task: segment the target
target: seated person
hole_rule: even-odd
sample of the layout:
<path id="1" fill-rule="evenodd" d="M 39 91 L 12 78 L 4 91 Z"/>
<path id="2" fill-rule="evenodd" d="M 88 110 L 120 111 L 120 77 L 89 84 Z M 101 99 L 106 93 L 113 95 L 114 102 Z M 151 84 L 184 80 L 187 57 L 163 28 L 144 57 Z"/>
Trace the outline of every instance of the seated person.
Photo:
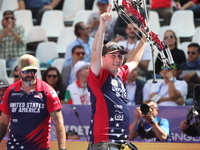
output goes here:
<path id="1" fill-rule="evenodd" d="M 126 60 L 127 59 L 135 49 L 137 46 L 139 42 L 138 35 L 139 34 L 140 34 L 139 30 L 137 30 L 137 28 L 130 23 L 128 23 L 126 27 L 126 30 L 125 31 L 127 36 L 127 40 L 121 41 L 118 42 L 118 44 L 124 47 L 127 52 L 128 50 L 128 54 L 125 55 Z M 149 63 L 149 62 L 151 59 L 151 49 L 149 45 L 147 44 L 146 44 L 141 60 L 138 65 L 139 69 L 139 73 L 142 71 L 147 71 Z M 137 24 L 138 26 L 140 25 L 138 24 Z"/>
<path id="2" fill-rule="evenodd" d="M 188 87 L 186 82 L 182 80 L 178 80 L 176 79 L 177 75 L 177 68 L 175 64 L 174 64 L 171 69 L 167 68 L 163 66 L 161 71 L 160 74 L 163 78 L 156 83 L 154 84 L 152 84 L 150 94 L 150 99 L 156 101 L 158 105 L 163 106 L 180 106 L 184 105 L 184 99 L 186 98 L 187 92 L 187 87 Z"/>
<path id="3" fill-rule="evenodd" d="M 119 15 L 115 23 L 114 28 L 114 34 L 116 35 L 123 36 L 121 37 L 126 38 L 127 36 L 125 31 L 127 27 L 127 23 L 126 22 L 129 22 L 127 18 L 125 17 L 122 19 Z M 129 15 L 129 16 L 134 22 L 139 23 L 139 21 L 136 17 L 132 15 L 124 8 L 125 13 L 128 15 Z M 144 10 L 143 10 L 139 13 L 145 18 L 146 18 Z M 124 18 L 126 21 L 125 23 Z"/>
<path id="4" fill-rule="evenodd" d="M 180 65 L 182 63 L 186 62 L 186 58 L 185 54 L 183 50 L 178 49 L 178 39 L 174 31 L 172 30 L 168 30 L 166 31 L 165 31 L 164 35 L 163 40 L 167 45 L 171 53 L 173 59 L 176 64 L 176 65 Z M 160 73 L 162 64 L 163 64 L 161 60 L 160 61 L 161 56 L 159 53 L 156 59 L 155 65 L 155 69 L 157 75 L 158 74 Z M 167 57 L 165 50 L 164 52 L 165 56 Z M 160 79 L 160 76 L 158 75 L 159 77 Z"/>
<path id="5" fill-rule="evenodd" d="M 87 79 L 89 72 L 89 67 L 90 63 L 86 62 L 82 60 L 83 61 L 79 61 L 75 64 L 74 69 L 76 80 L 76 81 L 70 84 L 67 88 L 65 95 L 65 102 L 68 104 L 81 105 L 89 105 L 90 103 L 90 94 L 87 89 Z"/>
<path id="6" fill-rule="evenodd" d="M 95 12 L 90 15 L 88 19 L 87 24 L 90 28 L 90 36 L 93 37 L 94 37 L 96 33 L 99 26 L 99 21 L 100 15 L 106 12 L 107 12 L 108 7 L 109 5 L 109 1 L 107 0 L 97 0 L 97 4 L 99 12 Z M 104 43 L 108 43 L 107 42 L 112 40 L 113 36 L 113 34 L 112 23 L 110 23 L 107 27 L 105 34 Z"/>
<path id="7" fill-rule="evenodd" d="M 181 10 L 189 10 L 193 11 L 194 17 L 196 18 L 200 18 L 200 0 L 189 0 L 188 2 L 183 5 L 180 9 Z"/>
<path id="8" fill-rule="evenodd" d="M 9 85 L 9 84 L 6 78 L 0 78 L 0 116 L 1 114 L 1 103 L 5 92 Z"/>
<path id="9" fill-rule="evenodd" d="M 17 81 L 20 80 L 20 78 L 17 70 L 18 66 L 16 66 L 13 72 L 13 77 L 15 83 Z"/>
<path id="10" fill-rule="evenodd" d="M 12 76 L 13 71 L 15 66 L 19 65 L 18 64 L 18 60 L 21 55 L 25 54 L 26 50 L 26 45 L 25 30 L 23 26 L 19 25 L 16 24 L 16 20 L 13 11 L 5 11 L 3 14 L 3 18 L 1 22 L 3 27 L 3 28 L 0 29 L 0 58 L 6 60 L 6 67 L 9 68 L 10 68 L 11 72 L 9 76 Z"/>
<path id="11" fill-rule="evenodd" d="M 195 43 L 192 43 L 188 45 L 188 49 L 187 53 L 188 55 L 187 60 L 186 62 L 181 64 L 180 67 L 181 72 L 182 70 L 182 74 L 178 77 L 181 79 L 186 81 L 188 85 L 188 90 L 187 99 L 185 101 L 186 105 L 192 105 L 193 101 L 193 88 L 194 84 L 196 84 L 200 83 L 200 57 L 199 59 L 200 53 L 200 48 L 199 44 Z"/>
<path id="12" fill-rule="evenodd" d="M 164 25 L 169 25 L 170 23 L 171 17 L 173 13 L 172 1 L 170 0 L 150 0 L 150 10 L 156 11 L 158 13 L 159 17 L 164 19 Z"/>
<path id="13" fill-rule="evenodd" d="M 66 139 L 69 140 L 80 140 L 80 137 L 77 132 L 73 130 L 70 130 L 66 132 Z"/>
<path id="14" fill-rule="evenodd" d="M 72 51 L 73 47 L 77 45 L 82 45 L 80 46 L 84 47 L 84 51 L 85 53 L 84 57 L 84 61 L 89 62 L 90 62 L 92 50 L 92 46 L 94 39 L 94 38 L 89 36 L 89 31 L 90 31 L 88 26 L 83 22 L 79 22 L 75 24 L 74 28 L 74 32 L 77 38 L 72 43 L 68 45 L 65 55 L 64 59 L 65 59 L 63 67 L 64 66 L 71 65 L 73 62 L 73 60 L 71 56 L 72 55 Z"/>
<path id="15" fill-rule="evenodd" d="M 85 51 L 84 52 L 84 47 L 80 45 L 77 45 L 73 47 L 72 50 L 71 59 L 72 57 L 72 63 L 68 65 L 64 66 L 63 66 L 61 74 L 62 76 L 62 80 L 65 87 L 66 89 L 68 85 L 77 80 L 76 79 L 74 72 L 74 65 L 79 61 L 84 59 Z"/>
<path id="16" fill-rule="evenodd" d="M 62 78 L 57 68 L 54 67 L 50 67 L 44 72 L 43 77 L 43 81 L 44 81 L 54 88 L 54 89 L 57 93 L 60 100 L 62 102 L 64 101 L 65 89 L 65 88 L 62 82 Z"/>
<path id="17" fill-rule="evenodd" d="M 137 137 L 140 136 L 140 141 L 157 142 L 167 142 L 169 139 L 170 131 L 170 127 L 168 119 L 162 118 L 161 119 L 157 117 L 158 113 L 158 108 L 157 103 L 151 100 L 146 100 L 143 104 L 143 105 L 146 104 L 148 110 L 147 111 L 149 112 L 145 112 L 142 108 L 142 104 L 141 107 L 137 107 L 134 113 L 135 115 L 135 117 L 130 127 L 129 139 L 127 140 L 133 140 Z M 143 118 L 143 120 L 140 119 Z"/>
<path id="18" fill-rule="evenodd" d="M 33 18 L 36 19 L 36 25 L 40 25 L 43 13 L 47 10 L 53 10 L 60 2 L 60 0 L 18 0 L 19 11 L 20 10 L 22 10 L 27 9 L 31 11 L 32 13 Z"/>
<path id="19" fill-rule="evenodd" d="M 138 68 L 134 69 L 130 72 L 129 73 L 127 77 L 125 86 L 127 91 L 128 103 L 126 104 L 131 105 L 140 105 L 146 100 L 150 98 L 150 89 L 148 84 L 143 80 L 139 78 L 138 77 L 138 69 L 136 69 Z"/>

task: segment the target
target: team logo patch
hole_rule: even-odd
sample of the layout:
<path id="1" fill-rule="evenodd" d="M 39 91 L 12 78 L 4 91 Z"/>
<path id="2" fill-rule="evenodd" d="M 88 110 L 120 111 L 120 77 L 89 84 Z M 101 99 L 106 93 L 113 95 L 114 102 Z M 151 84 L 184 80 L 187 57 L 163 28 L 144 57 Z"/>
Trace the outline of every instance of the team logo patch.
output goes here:
<path id="1" fill-rule="evenodd" d="M 56 92 L 54 90 L 50 92 L 53 98 L 58 97 Z"/>
<path id="2" fill-rule="evenodd" d="M 123 121 L 124 120 L 124 116 L 121 114 L 116 114 L 115 116 L 115 120 L 118 121 Z"/>
<path id="3" fill-rule="evenodd" d="M 43 97 L 42 93 L 36 93 L 38 94 L 34 95 L 34 98 L 38 98 L 42 99 Z"/>

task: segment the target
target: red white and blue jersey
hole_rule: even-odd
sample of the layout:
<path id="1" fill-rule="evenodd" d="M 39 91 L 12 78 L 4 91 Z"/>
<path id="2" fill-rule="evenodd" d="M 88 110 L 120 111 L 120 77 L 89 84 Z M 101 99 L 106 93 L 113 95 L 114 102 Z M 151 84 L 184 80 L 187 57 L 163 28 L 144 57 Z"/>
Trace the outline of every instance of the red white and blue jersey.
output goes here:
<path id="1" fill-rule="evenodd" d="M 92 114 L 91 118 L 89 135 L 90 135 L 90 143 L 108 142 L 119 143 L 123 143 L 127 140 L 128 136 L 129 116 L 129 112 L 127 104 L 127 99 L 126 90 L 124 86 L 125 81 L 129 71 L 128 67 L 125 65 L 120 68 L 118 75 L 114 76 L 102 67 L 98 78 L 90 69 L 88 79 L 88 89 L 90 93 L 92 109 Z"/>
<path id="2" fill-rule="evenodd" d="M 7 89 L 3 99 L 2 108 L 3 113 L 11 116 L 9 132 L 9 138 L 7 144 L 7 150 L 41 150 L 46 149 L 50 147 L 50 121 L 51 121 L 50 117 L 50 113 L 62 108 L 60 101 L 56 93 L 53 88 L 43 81 L 36 78 L 36 86 L 35 90 L 27 94 L 21 87 L 21 79 L 13 84 Z"/>

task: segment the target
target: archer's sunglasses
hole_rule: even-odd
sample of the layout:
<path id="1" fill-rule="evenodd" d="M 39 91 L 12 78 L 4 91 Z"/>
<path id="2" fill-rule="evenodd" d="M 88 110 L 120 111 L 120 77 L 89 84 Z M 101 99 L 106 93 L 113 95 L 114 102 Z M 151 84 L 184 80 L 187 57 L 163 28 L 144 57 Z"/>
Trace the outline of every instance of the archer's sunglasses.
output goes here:
<path id="1" fill-rule="evenodd" d="M 125 51 L 123 46 L 115 45 L 111 45 L 108 47 L 106 47 L 106 45 L 103 46 L 102 55 L 106 55 L 104 54 L 109 53 L 116 50 L 121 50 L 123 54 L 127 53 L 127 51 Z M 123 51 L 124 51 L 124 52 L 123 53 Z"/>
<path id="2" fill-rule="evenodd" d="M 38 71 L 35 69 L 29 69 L 31 70 L 20 71 L 24 74 L 29 74 L 30 73 L 34 74 Z"/>

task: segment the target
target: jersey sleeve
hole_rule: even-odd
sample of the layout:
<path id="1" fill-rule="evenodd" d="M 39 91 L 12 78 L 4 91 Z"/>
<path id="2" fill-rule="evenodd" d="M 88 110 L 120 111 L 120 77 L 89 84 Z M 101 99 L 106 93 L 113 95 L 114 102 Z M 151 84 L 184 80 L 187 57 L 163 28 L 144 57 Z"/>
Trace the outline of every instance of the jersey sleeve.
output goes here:
<path id="1" fill-rule="evenodd" d="M 101 67 L 100 75 L 97 77 L 92 71 L 90 67 L 88 78 L 88 82 L 90 86 L 91 84 L 91 87 L 96 87 L 100 88 L 103 84 L 107 78 L 108 74 L 108 71 L 102 68 Z"/>
<path id="2" fill-rule="evenodd" d="M 62 108 L 62 106 L 60 102 L 60 99 L 59 99 L 57 94 L 55 90 L 50 87 L 49 87 L 47 91 L 46 90 L 47 105 L 47 109 L 49 113 L 53 112 Z"/>
<path id="3" fill-rule="evenodd" d="M 8 99 L 10 91 L 10 88 L 8 88 L 5 93 L 2 100 L 1 106 L 1 110 L 4 114 L 9 115 L 10 115 L 10 111 L 8 103 Z"/>
<path id="4" fill-rule="evenodd" d="M 120 76 L 124 84 L 129 73 L 129 70 L 127 65 L 123 65 L 119 70 L 120 71 L 116 74 L 119 76 Z"/>

